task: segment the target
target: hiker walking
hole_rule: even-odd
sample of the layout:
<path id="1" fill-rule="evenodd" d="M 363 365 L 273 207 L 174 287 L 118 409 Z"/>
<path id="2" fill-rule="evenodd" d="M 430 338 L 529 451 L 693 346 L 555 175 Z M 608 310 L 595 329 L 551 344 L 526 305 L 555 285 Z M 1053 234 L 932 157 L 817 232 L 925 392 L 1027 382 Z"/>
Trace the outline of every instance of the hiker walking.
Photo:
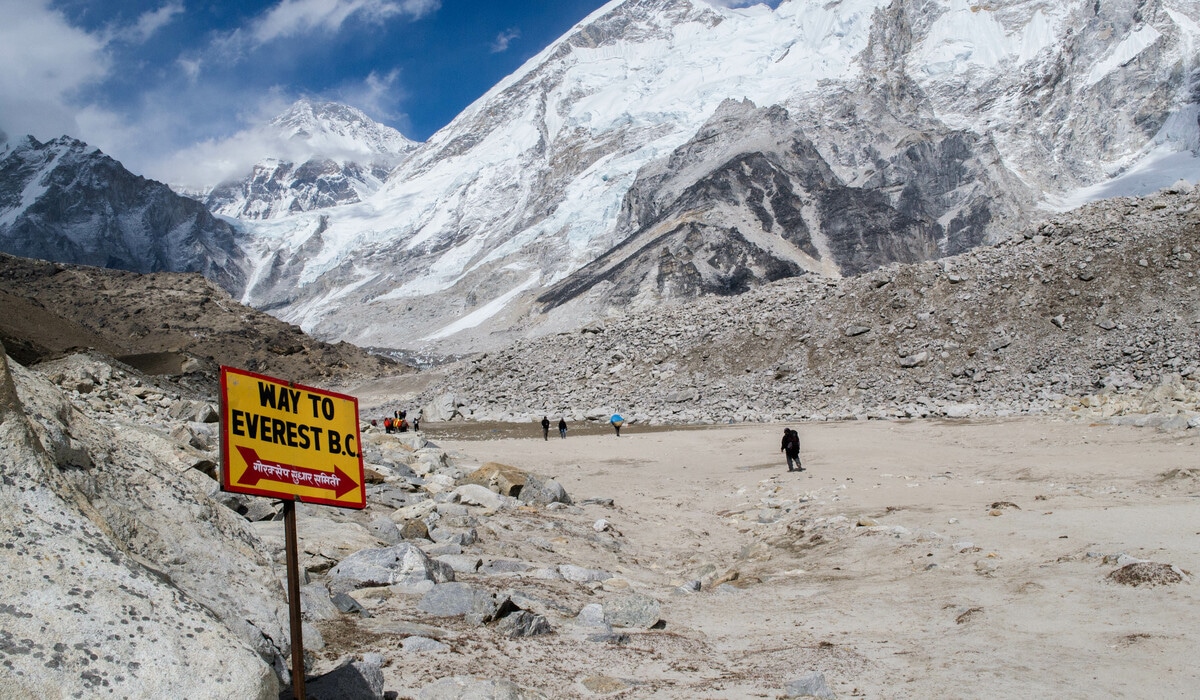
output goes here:
<path id="1" fill-rule="evenodd" d="M 610 423 L 614 428 L 617 437 L 621 436 L 620 435 L 620 429 L 624 422 L 623 417 L 619 414 L 613 414 L 610 419 Z"/>
<path id="2" fill-rule="evenodd" d="M 781 445 L 781 451 L 785 453 L 789 472 L 796 471 L 804 471 L 801 462 L 799 454 L 800 450 L 800 444 L 798 432 L 789 428 L 785 428 Z"/>
<path id="3" fill-rule="evenodd" d="M 548 440 L 548 436 L 549 432 L 550 424 L 548 417 L 544 416 L 542 417 L 541 424 L 543 431 L 544 440 Z"/>
<path id="4" fill-rule="evenodd" d="M 565 418 L 560 417 L 560 421 L 558 423 L 558 428 L 561 439 L 565 439 L 567 432 L 567 423 L 565 422 Z"/>

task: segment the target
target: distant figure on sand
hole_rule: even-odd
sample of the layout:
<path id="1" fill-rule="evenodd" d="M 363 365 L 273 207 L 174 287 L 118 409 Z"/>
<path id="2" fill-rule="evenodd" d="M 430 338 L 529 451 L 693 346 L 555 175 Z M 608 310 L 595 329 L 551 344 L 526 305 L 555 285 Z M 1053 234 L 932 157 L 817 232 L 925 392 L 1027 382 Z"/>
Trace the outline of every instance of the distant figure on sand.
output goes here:
<path id="1" fill-rule="evenodd" d="M 624 422 L 623 417 L 619 414 L 613 414 L 610 420 L 610 422 L 614 428 L 617 437 L 621 436 L 620 435 L 620 429 Z"/>
<path id="2" fill-rule="evenodd" d="M 796 471 L 804 471 L 799 457 L 800 447 L 798 432 L 789 428 L 785 428 L 781 445 L 781 450 L 785 453 L 789 472 Z"/>
<path id="3" fill-rule="evenodd" d="M 550 422 L 545 415 L 541 421 L 541 424 L 543 431 L 544 440 L 548 440 L 548 435 L 550 426 Z"/>
<path id="4" fill-rule="evenodd" d="M 560 417 L 560 421 L 558 423 L 558 429 L 560 434 L 560 438 L 565 439 L 567 431 L 567 425 L 564 418 Z"/>

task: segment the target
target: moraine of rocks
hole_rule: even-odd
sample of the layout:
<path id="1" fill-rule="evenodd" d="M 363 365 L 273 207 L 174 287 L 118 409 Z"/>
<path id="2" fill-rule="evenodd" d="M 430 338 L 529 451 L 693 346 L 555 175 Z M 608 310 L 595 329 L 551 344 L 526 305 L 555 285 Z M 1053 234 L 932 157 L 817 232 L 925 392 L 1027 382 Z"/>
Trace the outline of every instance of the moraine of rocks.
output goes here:
<path id="1" fill-rule="evenodd" d="M 695 302 L 627 312 L 572 332 L 519 341 L 507 349 L 450 364 L 418 399 L 430 421 L 458 419 L 520 421 L 561 414 L 572 420 L 604 420 L 615 410 L 634 422 L 689 423 L 1071 413 L 1112 420 L 1177 428 L 1200 426 L 1200 194 L 1182 182 L 1152 197 L 1110 199 L 1061 215 L 998 244 L 932 262 L 888 266 L 857 277 L 836 279 L 808 276 L 780 281 L 736 297 L 707 297 Z"/>

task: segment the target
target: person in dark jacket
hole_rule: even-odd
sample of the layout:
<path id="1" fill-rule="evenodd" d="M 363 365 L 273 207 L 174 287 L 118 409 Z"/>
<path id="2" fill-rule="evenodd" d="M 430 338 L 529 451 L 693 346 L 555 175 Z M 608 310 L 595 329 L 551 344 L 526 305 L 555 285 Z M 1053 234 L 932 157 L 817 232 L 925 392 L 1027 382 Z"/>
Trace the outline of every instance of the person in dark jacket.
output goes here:
<path id="1" fill-rule="evenodd" d="M 545 415 L 541 421 L 541 424 L 543 431 L 544 440 L 548 440 L 548 435 L 550 426 L 550 422 Z"/>
<path id="2" fill-rule="evenodd" d="M 565 418 L 560 417 L 560 421 L 558 423 L 558 429 L 560 434 L 560 438 L 565 439 L 567 432 L 567 423 L 565 422 Z"/>
<path id="3" fill-rule="evenodd" d="M 797 431 L 793 430 L 789 428 L 785 428 L 783 438 L 781 444 L 781 451 L 785 453 L 789 472 L 796 471 L 804 471 L 801 462 L 799 454 L 800 450 L 800 443 Z"/>

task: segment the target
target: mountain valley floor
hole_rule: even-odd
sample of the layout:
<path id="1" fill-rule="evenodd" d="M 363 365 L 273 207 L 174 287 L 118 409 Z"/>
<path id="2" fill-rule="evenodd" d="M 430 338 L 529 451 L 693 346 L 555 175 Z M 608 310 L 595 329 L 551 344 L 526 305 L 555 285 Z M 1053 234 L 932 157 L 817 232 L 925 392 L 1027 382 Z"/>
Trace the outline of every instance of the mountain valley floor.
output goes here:
<path id="1" fill-rule="evenodd" d="M 597 643 L 565 628 L 549 635 L 510 640 L 469 631 L 454 633 L 450 651 L 426 654 L 416 663 L 394 659 L 384 668 L 387 688 L 411 697 L 430 680 L 459 675 L 507 679 L 552 697 L 789 698 L 788 682 L 819 671 L 836 697 L 905 698 L 994 697 L 1186 697 L 1200 684 L 1194 653 L 1200 642 L 1194 621 L 1200 613 L 1193 573 L 1200 567 L 1200 455 L 1197 431 L 1166 432 L 1123 426 L 1024 418 L 989 422 L 859 421 L 799 424 L 805 473 L 788 473 L 778 446 L 784 425 L 762 424 L 651 431 L 632 424 L 617 439 L 610 430 L 543 440 L 534 424 L 428 424 L 426 436 L 466 465 L 495 461 L 556 478 L 576 502 L 581 523 L 602 518 L 620 546 L 591 550 L 565 538 L 550 539 L 559 555 L 583 566 L 606 568 L 618 577 L 592 587 L 628 587 L 661 600 L 662 629 L 631 631 L 626 644 Z"/>

